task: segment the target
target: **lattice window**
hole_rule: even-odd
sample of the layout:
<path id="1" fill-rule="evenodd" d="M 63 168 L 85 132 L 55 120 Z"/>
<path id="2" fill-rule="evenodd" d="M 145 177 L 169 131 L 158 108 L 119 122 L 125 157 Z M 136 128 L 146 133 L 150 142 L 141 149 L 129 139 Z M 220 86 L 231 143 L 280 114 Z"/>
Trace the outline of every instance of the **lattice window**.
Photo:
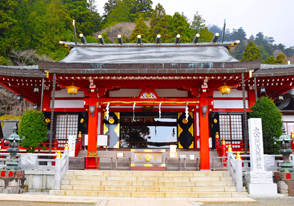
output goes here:
<path id="1" fill-rule="evenodd" d="M 56 139 L 61 141 L 58 142 L 66 143 L 68 141 L 64 140 L 69 138 L 67 137 L 70 135 L 77 135 L 78 133 L 78 115 L 76 114 L 64 114 L 60 115 L 57 115 L 56 124 Z M 61 146 L 60 144 L 59 146 Z"/>
<path id="2" fill-rule="evenodd" d="M 243 138 L 243 132 L 242 115 L 240 114 L 222 114 L 219 116 L 220 130 L 220 136 L 221 138 L 225 138 L 227 144 L 231 144 L 232 146 L 232 148 L 240 148 L 240 143 Z"/>

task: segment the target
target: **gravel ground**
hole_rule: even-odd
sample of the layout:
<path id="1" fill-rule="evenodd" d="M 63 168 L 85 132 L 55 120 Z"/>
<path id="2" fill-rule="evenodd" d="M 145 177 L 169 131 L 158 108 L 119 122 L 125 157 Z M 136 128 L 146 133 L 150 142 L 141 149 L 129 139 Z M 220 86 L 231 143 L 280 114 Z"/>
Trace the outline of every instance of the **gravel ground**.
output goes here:
<path id="1" fill-rule="evenodd" d="M 249 206 L 294 206 L 294 197 L 286 197 L 282 198 L 251 198 L 253 199 L 257 201 L 258 202 L 252 203 L 204 203 L 201 205 L 206 206 L 242 206 L 240 205 Z"/>

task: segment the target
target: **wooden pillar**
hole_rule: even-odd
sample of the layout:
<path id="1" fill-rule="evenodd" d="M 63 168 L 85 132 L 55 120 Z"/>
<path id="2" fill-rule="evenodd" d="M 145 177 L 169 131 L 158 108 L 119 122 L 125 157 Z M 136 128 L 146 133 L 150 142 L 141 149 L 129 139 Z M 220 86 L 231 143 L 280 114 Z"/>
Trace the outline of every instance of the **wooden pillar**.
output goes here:
<path id="1" fill-rule="evenodd" d="M 207 97 L 202 97 L 204 98 L 200 98 L 199 118 L 200 126 L 199 131 L 200 129 L 200 163 L 200 170 L 210 170 L 210 166 L 209 147 L 209 115 L 208 102 L 209 102 Z M 205 112 L 205 106 L 206 108 L 206 115 Z"/>
<path id="2" fill-rule="evenodd" d="M 249 108 L 251 108 L 256 102 L 255 91 L 253 90 L 248 90 L 247 95 L 248 93 L 248 100 Z"/>
<path id="3" fill-rule="evenodd" d="M 88 123 L 88 156 L 92 157 L 96 157 L 97 155 L 97 147 L 98 121 L 98 111 L 97 104 L 98 98 L 90 97 L 89 99 L 89 103 L 88 118 L 89 116 Z"/>

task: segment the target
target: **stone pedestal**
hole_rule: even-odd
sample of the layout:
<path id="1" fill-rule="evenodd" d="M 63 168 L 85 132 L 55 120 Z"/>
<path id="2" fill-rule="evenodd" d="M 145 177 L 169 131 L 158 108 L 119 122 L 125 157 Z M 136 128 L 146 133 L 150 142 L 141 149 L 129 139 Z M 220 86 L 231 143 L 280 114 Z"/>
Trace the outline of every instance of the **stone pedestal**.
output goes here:
<path id="1" fill-rule="evenodd" d="M 257 172 L 251 171 L 249 172 L 245 172 L 244 175 L 244 181 L 249 192 L 250 196 L 263 197 L 270 197 L 268 196 L 275 197 L 280 197 L 284 195 L 281 195 L 277 194 L 277 184 L 273 182 L 272 172 L 265 171 L 261 172 Z"/>
<path id="2" fill-rule="evenodd" d="M 289 196 L 294 196 L 294 172 L 289 173 L 281 172 L 274 172 L 274 178 L 275 180 L 278 184 L 278 192 L 284 194 L 288 195 Z"/>
<path id="3" fill-rule="evenodd" d="M 9 194 L 17 194 L 22 193 L 25 191 L 24 188 L 24 183 L 25 179 L 24 174 L 24 170 L 0 170 L 0 193 Z"/>

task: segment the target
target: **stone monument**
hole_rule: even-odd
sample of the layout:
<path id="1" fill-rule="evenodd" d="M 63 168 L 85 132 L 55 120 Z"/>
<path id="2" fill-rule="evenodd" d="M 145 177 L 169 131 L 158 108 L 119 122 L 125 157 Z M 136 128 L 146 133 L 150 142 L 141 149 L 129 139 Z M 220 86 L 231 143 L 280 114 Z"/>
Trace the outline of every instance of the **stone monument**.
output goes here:
<path id="1" fill-rule="evenodd" d="M 21 141 L 25 138 L 23 136 L 22 140 L 16 132 L 16 128 L 15 126 L 13 133 L 8 137 L 4 137 L 5 141 L 9 141 L 9 147 L 11 147 L 6 150 L 8 151 L 10 155 L 10 159 L 6 163 L 6 167 L 0 170 L 0 193 L 16 194 L 25 192 L 24 191 L 24 180 L 25 182 L 24 172 L 18 165 L 18 163 L 15 158 L 17 153 L 19 152 L 19 141 Z"/>
<path id="2" fill-rule="evenodd" d="M 249 135 L 250 149 L 250 161 L 251 171 L 243 173 L 246 174 L 244 178 L 249 194 L 252 196 L 266 197 L 267 196 L 278 196 L 277 191 L 277 184 L 273 183 L 273 175 L 271 171 L 265 171 L 264 164 L 263 138 L 261 118 L 252 118 L 248 120 Z"/>

